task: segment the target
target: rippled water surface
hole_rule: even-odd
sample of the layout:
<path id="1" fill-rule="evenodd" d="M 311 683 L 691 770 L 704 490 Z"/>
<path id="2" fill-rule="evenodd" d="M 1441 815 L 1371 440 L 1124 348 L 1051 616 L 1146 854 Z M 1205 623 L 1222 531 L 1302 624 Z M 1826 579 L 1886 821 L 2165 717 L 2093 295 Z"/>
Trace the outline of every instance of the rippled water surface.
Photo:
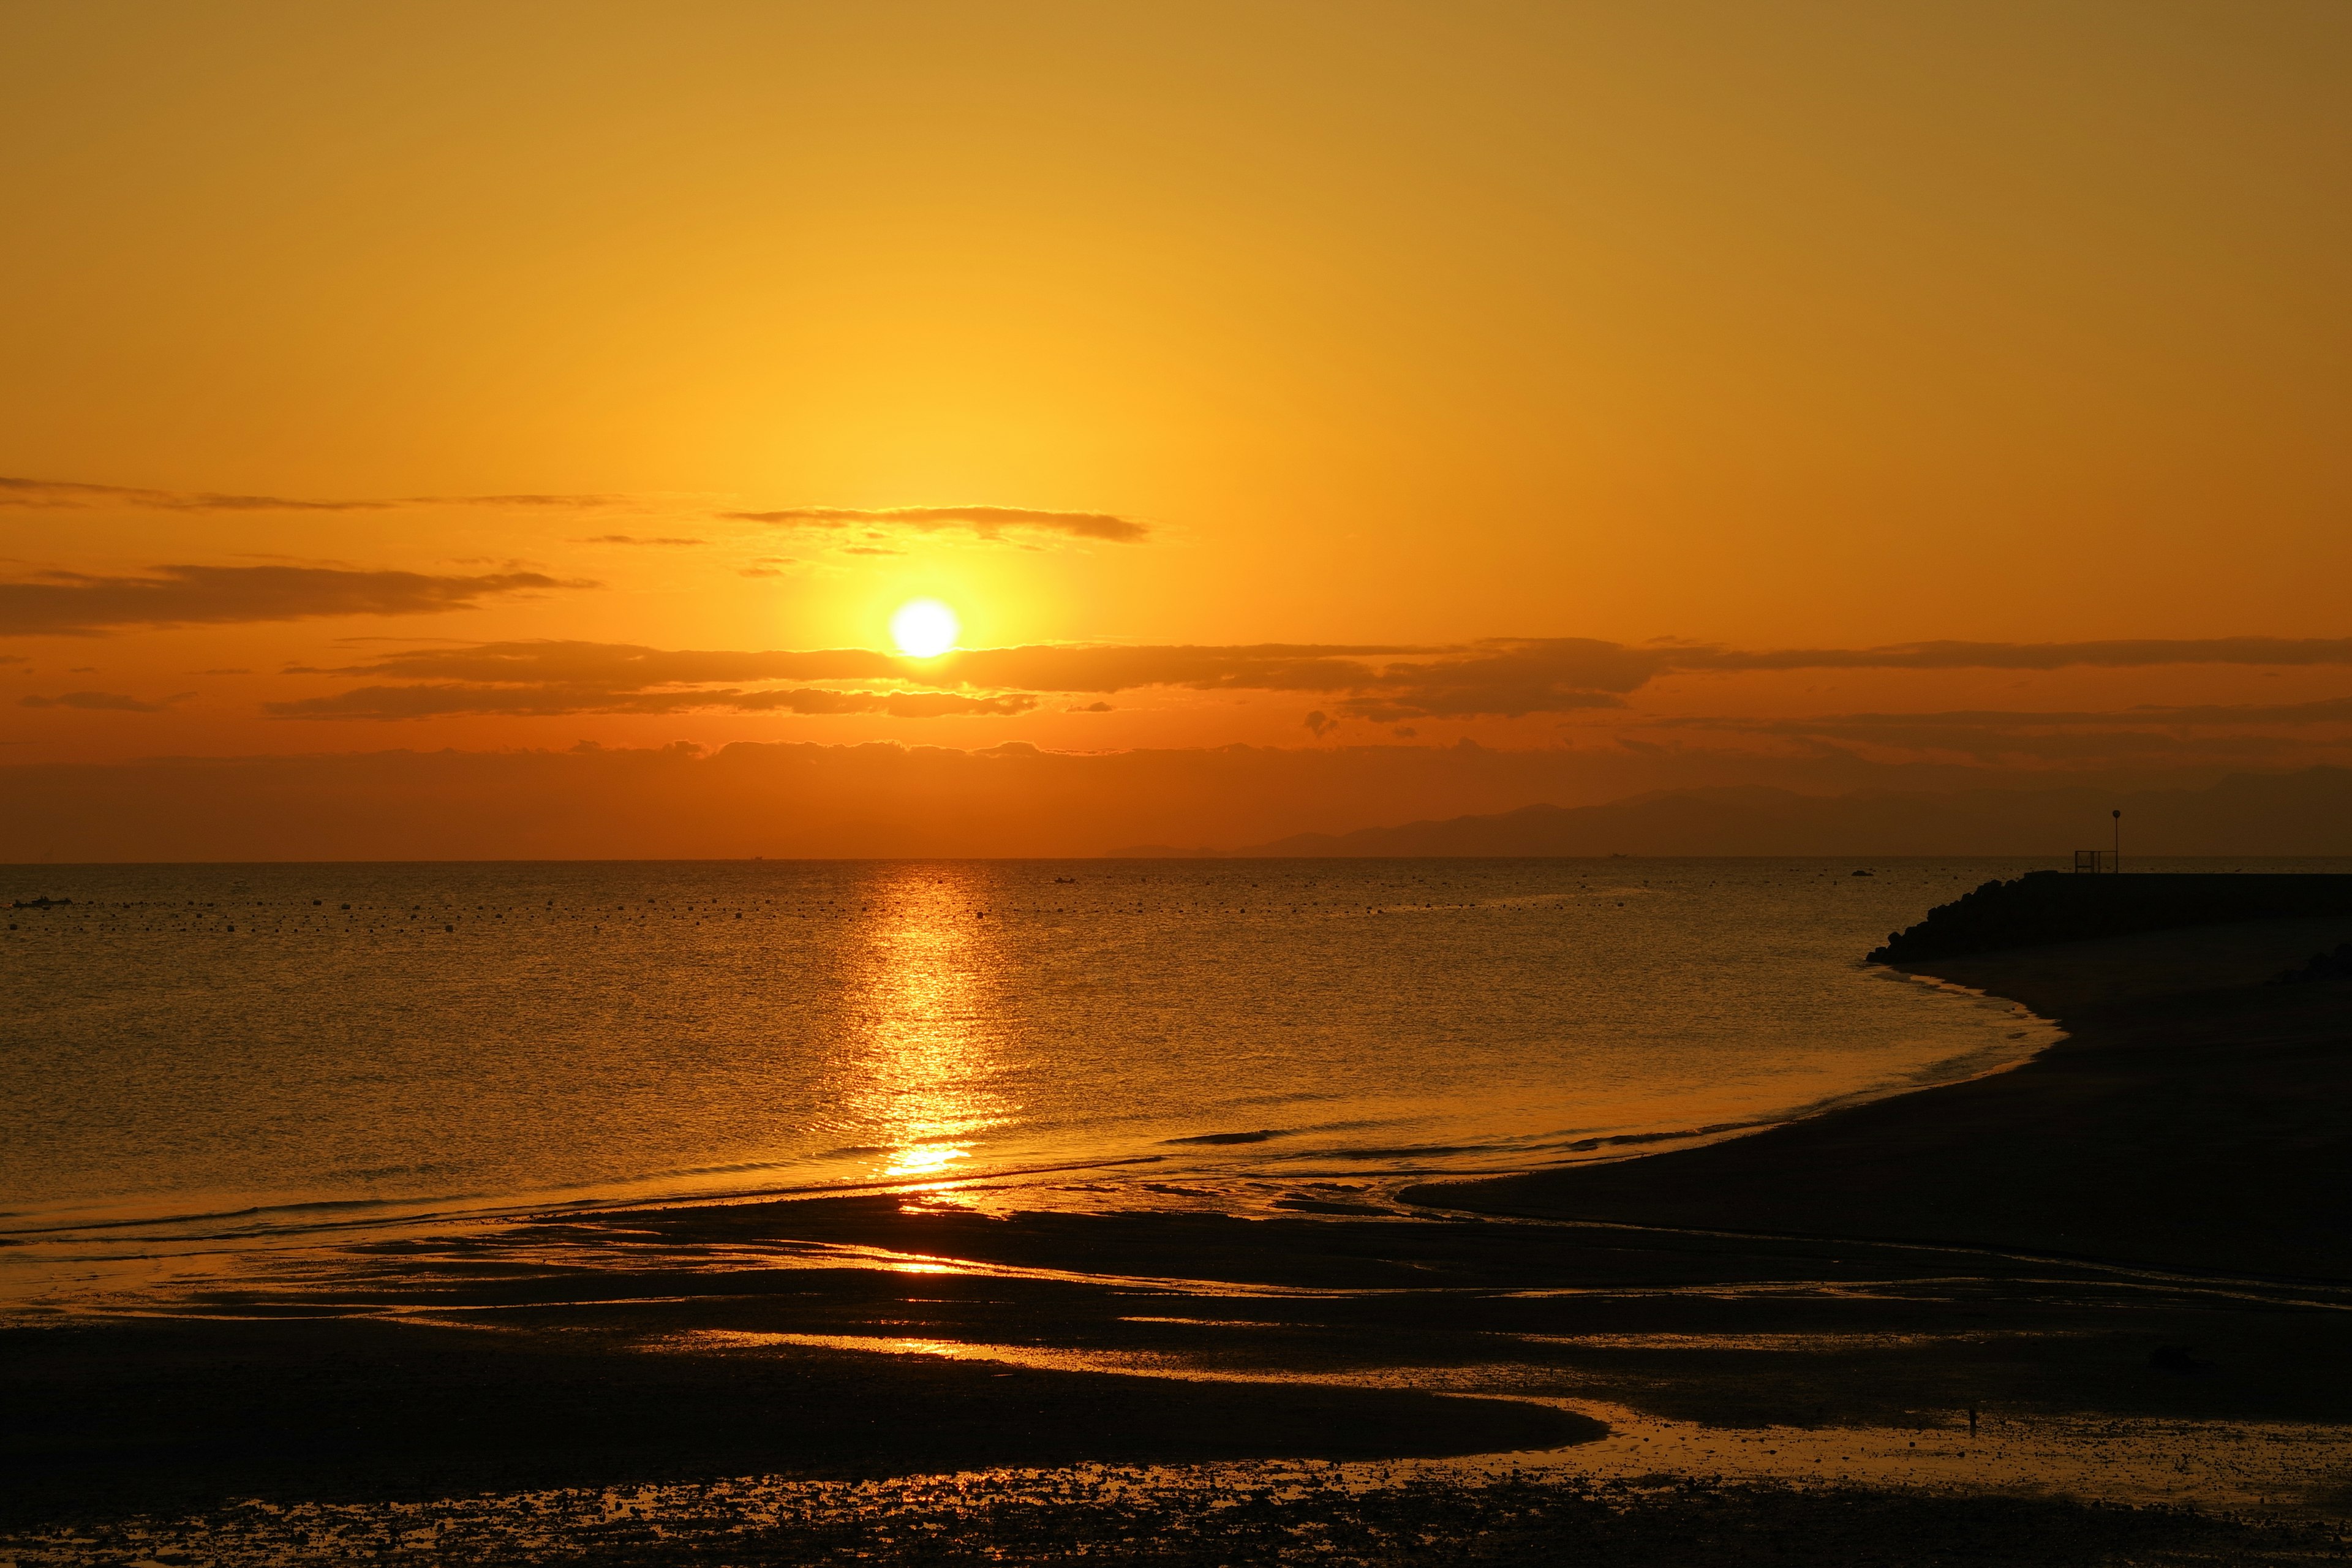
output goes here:
<path id="1" fill-rule="evenodd" d="M 121 1219 L 206 1230 L 289 1230 L 375 1216 L 646 1195 L 1013 1178 L 1034 1204 L 1239 1204 L 1262 1188 L 1619 1155 L 1654 1138 L 1785 1117 L 1839 1099 L 1985 1070 L 2040 1047 L 2048 1028 L 2006 1006 L 1865 969 L 1858 956 L 1895 925 L 2015 864 L 1815 861 L 1603 861 L 690 863 L 16 868 L 12 898 L 72 899 L 71 907 L 12 910 L 0 957 L 6 1033 L 0 1066 L 0 1204 L 15 1234 Z"/>

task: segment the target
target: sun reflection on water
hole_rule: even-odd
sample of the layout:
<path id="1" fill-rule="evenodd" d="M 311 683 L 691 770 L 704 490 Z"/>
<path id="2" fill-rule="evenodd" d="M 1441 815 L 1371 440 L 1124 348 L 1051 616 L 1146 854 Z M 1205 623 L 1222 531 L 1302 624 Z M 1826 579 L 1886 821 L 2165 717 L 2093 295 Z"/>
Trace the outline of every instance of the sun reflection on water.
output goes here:
<path id="1" fill-rule="evenodd" d="M 866 1131 L 862 1141 L 882 1152 L 870 1174 L 880 1181 L 951 1181 L 971 1159 L 979 1135 L 1012 1121 L 1020 1109 L 991 1087 L 999 1070 L 985 977 L 990 960 L 987 939 L 970 908 L 969 890 L 929 868 L 912 868 L 877 893 L 853 1005 L 862 1052 L 853 1067 L 847 1108 Z"/>

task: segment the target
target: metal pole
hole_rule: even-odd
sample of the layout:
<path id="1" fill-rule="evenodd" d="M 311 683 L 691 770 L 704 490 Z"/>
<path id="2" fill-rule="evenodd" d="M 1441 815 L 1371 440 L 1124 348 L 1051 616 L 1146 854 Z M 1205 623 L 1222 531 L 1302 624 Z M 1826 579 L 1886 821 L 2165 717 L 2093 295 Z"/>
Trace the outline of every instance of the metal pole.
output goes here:
<path id="1" fill-rule="evenodd" d="M 2122 813 L 2118 807 L 2111 813 L 2114 819 L 2114 870 L 2119 874 L 2121 869 L 2120 850 L 2120 820 Z"/>

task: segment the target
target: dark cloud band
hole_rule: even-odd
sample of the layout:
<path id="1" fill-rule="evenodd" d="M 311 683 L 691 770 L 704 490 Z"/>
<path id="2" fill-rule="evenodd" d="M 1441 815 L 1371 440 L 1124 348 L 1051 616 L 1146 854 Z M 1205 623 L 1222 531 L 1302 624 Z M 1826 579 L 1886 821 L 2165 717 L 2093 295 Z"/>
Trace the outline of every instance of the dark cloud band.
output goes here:
<path id="1" fill-rule="evenodd" d="M 1816 668 L 1886 668 L 1937 669 L 1985 668 L 2047 670 L 2066 668 L 2139 668 L 2169 665 L 2315 666 L 2352 665 L 2352 638 L 2227 637 L 2201 639 L 2121 639 L 2056 643 L 1923 642 L 1856 649 L 1801 649 L 1747 651 L 1710 647 L 1668 649 L 1673 668 L 1683 669 L 1780 670 Z"/>
<path id="2" fill-rule="evenodd" d="M 406 616 L 474 608 L 488 599 L 590 584 L 569 583 L 537 573 L 509 572 L 467 576 L 313 567 L 167 565 L 141 576 L 105 576 L 67 572 L 47 572 L 32 581 L 0 583 L 0 636 L 84 636 L 127 628 L 268 622 L 352 615 Z"/>
<path id="3" fill-rule="evenodd" d="M 272 718 L 305 720 L 403 720 L 466 715 L 545 717 L 584 714 L 672 714 L 694 711 L 784 712 L 805 715 L 884 714 L 903 719 L 1016 715 L 1036 707 L 1036 700 L 1023 693 L 984 698 L 952 692 L 842 690 L 808 688 L 748 691 L 736 689 L 616 691 L 588 687 L 538 686 L 498 687 L 449 683 L 362 688 L 326 697 L 264 704 L 264 711 Z"/>
<path id="4" fill-rule="evenodd" d="M 1385 722 L 1427 718 L 1519 717 L 1622 707 L 1631 694 L 1665 674 L 1825 668 L 2059 668 L 2081 664 L 2352 664 L 2352 640 L 2231 639 L 2074 645 L 1944 644 L 1790 654 L 1683 647 L 1633 647 L 1592 639 L 1496 639 L 1437 649 L 1391 645 L 1038 646 L 969 650 L 919 665 L 870 650 L 688 651 L 589 642 L 514 642 L 406 651 L 321 673 L 424 682 L 412 688 L 368 687 L 365 700 L 338 710 L 336 698 L 280 706 L 287 717 L 411 717 L 422 712 L 673 711 L 694 706 L 810 712 L 889 711 L 903 717 L 1026 710 L 1042 695 L 1102 695 L 1153 687 L 1205 691 L 1286 692 L 1311 697 L 1328 715 Z M 763 681 L 899 681 L 962 692 L 957 704 L 913 700 L 914 694 L 744 691 L 741 683 Z M 858 700 L 864 706 L 825 708 L 831 697 Z"/>
<path id="5" fill-rule="evenodd" d="M 167 710 L 173 704 L 194 694 L 181 693 L 159 701 L 145 700 L 125 694 L 84 690 L 67 692 L 56 697 L 31 695 L 19 700 L 22 707 L 36 709 L 63 708 L 84 710 L 151 713 Z"/>

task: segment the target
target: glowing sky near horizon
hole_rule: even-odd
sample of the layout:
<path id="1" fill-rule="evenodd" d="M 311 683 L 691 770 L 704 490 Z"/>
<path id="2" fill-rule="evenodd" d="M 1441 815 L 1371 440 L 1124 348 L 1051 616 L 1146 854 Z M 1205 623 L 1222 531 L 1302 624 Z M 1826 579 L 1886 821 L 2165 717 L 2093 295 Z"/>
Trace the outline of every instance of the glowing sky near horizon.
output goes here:
<path id="1" fill-rule="evenodd" d="M 1371 677 L 1413 695 L 1165 659 L 1131 685 L 931 685 L 897 674 L 685 674 L 657 689 L 572 668 L 529 688 L 392 656 L 545 642 L 670 654 L 892 648 L 891 616 L 918 598 L 954 605 L 961 647 L 1364 647 L 1420 666 L 1496 638 L 1772 650 L 2344 636 L 2352 543 L 2352 12 L 2336 4 L 1182 5 L 917 4 L 899 5 L 11 5 L 0 10 L 0 185 L 16 234 L 0 253 L 0 474 L 39 482 L 0 490 L 0 762 L 264 752 L 798 739 L 1108 749 L 1231 743 L 1822 748 L 1994 768 L 2300 763 L 2352 757 L 2352 663 L 2337 658 L 1682 667 L 1615 681 L 1585 668 Z M 505 695 L 455 707 L 417 692 L 451 683 Z"/>

